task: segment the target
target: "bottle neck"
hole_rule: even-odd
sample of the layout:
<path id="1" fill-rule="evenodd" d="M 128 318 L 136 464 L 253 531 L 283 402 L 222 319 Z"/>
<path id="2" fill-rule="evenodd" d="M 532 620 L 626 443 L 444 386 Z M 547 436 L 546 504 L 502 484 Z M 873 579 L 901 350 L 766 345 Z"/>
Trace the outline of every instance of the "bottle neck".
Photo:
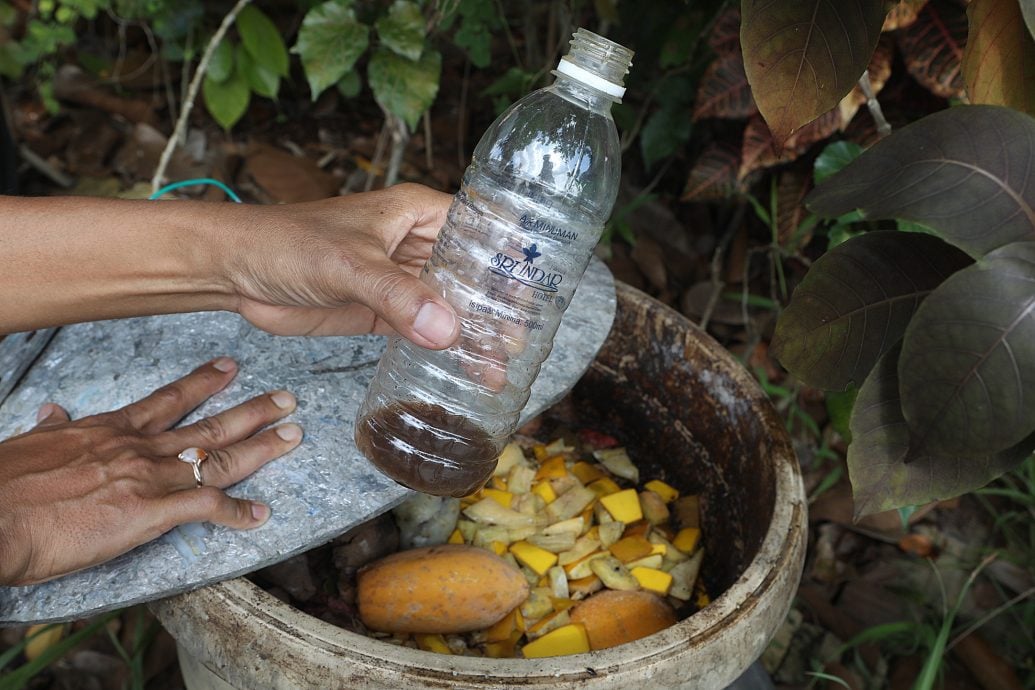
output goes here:
<path id="1" fill-rule="evenodd" d="M 554 91 L 563 97 L 591 111 L 610 116 L 611 107 L 618 99 L 586 85 L 578 80 L 555 71 L 556 79 L 552 87 Z"/>

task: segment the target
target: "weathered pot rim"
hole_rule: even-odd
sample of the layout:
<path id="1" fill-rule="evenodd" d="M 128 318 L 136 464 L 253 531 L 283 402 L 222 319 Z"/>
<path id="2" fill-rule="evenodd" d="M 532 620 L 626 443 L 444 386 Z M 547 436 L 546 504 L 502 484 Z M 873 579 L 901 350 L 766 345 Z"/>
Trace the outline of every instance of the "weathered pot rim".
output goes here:
<path id="1" fill-rule="evenodd" d="M 371 666 L 402 671 L 412 678 L 425 678 L 429 683 L 468 681 L 489 677 L 504 682 L 520 679 L 524 684 L 539 678 L 557 681 L 578 681 L 647 663 L 654 664 L 704 645 L 717 634 L 741 637 L 758 656 L 776 629 L 761 629 L 750 615 L 765 591 L 775 586 L 788 593 L 785 601 L 778 602 L 785 616 L 802 569 L 807 531 L 807 507 L 799 465 L 786 432 L 771 441 L 769 456 L 773 468 L 774 507 L 770 523 L 757 553 L 737 581 L 702 610 L 669 628 L 648 637 L 613 648 L 590 653 L 539 659 L 496 659 L 442 655 L 387 643 L 348 631 L 307 614 L 275 598 L 243 577 L 227 581 L 155 603 L 154 609 L 162 621 L 174 610 L 195 609 L 202 618 L 219 615 L 235 609 L 257 625 L 268 628 L 272 635 L 256 635 L 254 649 L 257 653 L 278 631 L 335 656 L 343 652 Z M 738 386 L 759 392 L 757 381 L 718 344 L 712 341 L 731 371 Z M 766 403 L 760 423 L 783 430 L 778 414 Z M 178 640 L 193 656 L 206 660 L 206 650 L 189 638 Z M 654 303 L 668 317 L 686 321 L 684 317 L 660 303 Z M 687 320 L 696 338 L 713 339 Z M 629 286 L 619 285 L 619 291 L 647 297 Z"/>

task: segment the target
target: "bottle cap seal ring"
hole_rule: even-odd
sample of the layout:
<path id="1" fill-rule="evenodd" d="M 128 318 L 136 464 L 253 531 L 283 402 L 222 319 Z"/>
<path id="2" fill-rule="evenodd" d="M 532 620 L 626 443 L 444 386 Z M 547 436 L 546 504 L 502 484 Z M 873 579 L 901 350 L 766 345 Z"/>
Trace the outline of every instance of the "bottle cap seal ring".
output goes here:
<path id="1" fill-rule="evenodd" d="M 624 94 L 626 90 L 624 87 L 609 81 L 586 69 L 562 57 L 557 66 L 557 71 L 565 75 L 577 80 L 590 87 L 596 89 L 616 98 L 621 98 Z"/>

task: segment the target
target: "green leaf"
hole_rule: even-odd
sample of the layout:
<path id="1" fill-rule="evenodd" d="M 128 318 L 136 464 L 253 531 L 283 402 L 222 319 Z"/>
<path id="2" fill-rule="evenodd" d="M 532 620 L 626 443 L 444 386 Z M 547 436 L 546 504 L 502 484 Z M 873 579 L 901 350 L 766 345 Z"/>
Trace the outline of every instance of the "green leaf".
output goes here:
<path id="1" fill-rule="evenodd" d="M 825 394 L 825 406 L 833 429 L 847 441 L 851 443 L 850 417 L 859 391 L 853 387 L 845 391 L 832 391 Z"/>
<path id="2" fill-rule="evenodd" d="M 424 49 L 425 21 L 420 8 L 416 3 L 405 0 L 396 0 L 389 9 L 388 13 L 377 21 L 376 26 L 380 40 L 383 46 L 412 61 L 416 61 L 420 59 Z"/>
<path id="3" fill-rule="evenodd" d="M 253 5 L 249 5 L 242 9 L 236 20 L 237 28 L 243 43 L 253 59 L 253 61 L 280 76 L 288 76 L 289 61 L 286 46 L 277 27 L 267 15 Z"/>
<path id="4" fill-rule="evenodd" d="M 249 104 L 251 91 L 248 81 L 240 69 L 235 68 L 228 79 L 224 83 L 217 82 L 206 76 L 203 82 L 203 96 L 206 108 L 220 126 L 225 130 L 229 130 L 246 112 Z"/>
<path id="5" fill-rule="evenodd" d="M 338 91 L 346 98 L 353 98 L 359 94 L 362 87 L 362 83 L 358 72 L 354 71 L 350 71 L 343 76 L 336 84 Z"/>
<path id="6" fill-rule="evenodd" d="M 304 18 L 293 53 L 300 54 L 314 101 L 327 88 L 335 84 L 350 71 L 361 54 L 366 50 L 369 39 L 369 28 L 357 20 L 354 11 L 344 4 L 330 0 L 311 9 Z"/>
<path id="7" fill-rule="evenodd" d="M 817 260 L 794 292 L 790 303 L 778 320 L 770 350 L 788 370 L 809 385 L 838 391 L 861 383 L 879 358 L 899 341 L 922 300 L 949 276 L 968 265 L 969 259 L 962 253 L 938 239 L 928 235 L 890 231 L 876 231 L 862 234 L 835 247 Z"/>
<path id="8" fill-rule="evenodd" d="M 438 51 L 427 49 L 418 63 L 387 50 L 377 49 L 372 56 L 368 68 L 368 79 L 376 99 L 383 107 L 403 120 L 413 131 L 423 113 L 434 101 L 438 91 L 441 68 L 441 55 Z"/>
<path id="9" fill-rule="evenodd" d="M 274 72 L 254 60 L 244 45 L 238 47 L 236 55 L 237 68 L 244 76 L 251 90 L 258 95 L 276 100 L 280 84 L 280 77 Z"/>
<path id="10" fill-rule="evenodd" d="M 850 427 L 853 440 L 848 450 L 847 460 L 854 499 L 856 519 L 869 514 L 956 496 L 978 488 L 1021 463 L 1035 445 L 1035 439 L 1030 439 L 1005 452 L 983 454 L 976 457 L 962 457 L 954 453 L 919 455 L 906 464 L 903 460 L 910 446 L 910 431 L 903 415 L 899 394 L 899 345 L 881 358 L 861 387 L 853 409 Z"/>
<path id="11" fill-rule="evenodd" d="M 684 108 L 662 108 L 649 117 L 641 132 L 641 150 L 645 164 L 649 168 L 656 162 L 677 152 L 689 139 L 692 126 L 692 119 L 690 113 Z"/>
<path id="12" fill-rule="evenodd" d="M 234 65 L 234 47 L 230 39 L 224 37 L 216 47 L 208 64 L 206 74 L 206 78 L 218 83 L 225 82 L 230 76 L 233 71 Z"/>
<path id="13" fill-rule="evenodd" d="M 484 68 L 489 66 L 491 59 L 491 35 L 488 25 L 480 22 L 469 21 L 465 18 L 455 33 L 453 39 L 455 44 L 465 51 L 474 66 Z"/>
<path id="14" fill-rule="evenodd" d="M 815 184 L 819 184 L 845 167 L 859 156 L 863 150 L 861 146 L 852 141 L 837 141 L 827 145 L 815 160 L 813 175 Z"/>
<path id="15" fill-rule="evenodd" d="M 972 0 L 967 9 L 969 28 L 962 66 L 969 102 L 1003 105 L 1035 116 L 1035 41 L 1025 25 L 1018 0 Z"/>
<path id="16" fill-rule="evenodd" d="M 914 437 L 913 449 L 917 452 L 951 452 L 967 455 L 1001 451 L 1014 445 L 1035 431 L 1035 242 L 1019 242 L 1002 247 L 945 281 L 919 308 L 904 337 L 899 371 L 903 410 Z"/>
<path id="17" fill-rule="evenodd" d="M 824 0 L 742 0 L 741 44 L 743 48 L 745 70 L 756 102 L 777 143 L 781 144 L 794 131 L 835 107 L 852 88 L 865 70 L 876 47 L 885 15 L 883 0 L 846 0 L 839 2 Z"/>
<path id="18" fill-rule="evenodd" d="M 6 76 L 13 79 L 19 78 L 24 73 L 24 67 L 18 59 L 14 47 L 11 43 L 2 43 L 0 46 L 0 75 Z"/>
<path id="19" fill-rule="evenodd" d="M 976 257 L 1015 241 L 1035 240 L 1035 174 L 1030 173 L 1035 154 L 1035 118 L 1009 109 L 995 106 L 959 106 L 935 113 L 898 130 L 873 146 L 852 163 L 812 191 L 805 202 L 817 214 L 833 217 L 857 208 L 869 219 L 897 218 L 917 222 L 934 229 L 940 237 Z"/>
<path id="20" fill-rule="evenodd" d="M 0 1 L 0 26 L 5 27 L 11 27 L 18 17 L 18 12 L 11 6 L 9 2 Z"/>

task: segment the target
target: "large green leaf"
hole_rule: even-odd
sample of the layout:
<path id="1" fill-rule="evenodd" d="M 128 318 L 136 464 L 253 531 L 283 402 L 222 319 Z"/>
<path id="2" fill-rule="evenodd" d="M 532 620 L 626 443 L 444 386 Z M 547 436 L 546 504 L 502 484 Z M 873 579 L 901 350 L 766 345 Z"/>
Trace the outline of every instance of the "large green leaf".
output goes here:
<path id="1" fill-rule="evenodd" d="M 899 370 L 903 410 L 912 432 L 915 451 L 950 452 L 971 456 L 1008 449 L 1035 431 L 1035 242 L 1021 242 L 1004 246 L 946 280 L 918 309 L 904 336 Z"/>
<path id="2" fill-rule="evenodd" d="M 244 76 L 252 91 L 257 94 L 272 99 L 276 99 L 280 83 L 280 77 L 273 71 L 255 61 L 243 45 L 238 47 L 236 57 L 237 68 Z"/>
<path id="3" fill-rule="evenodd" d="M 354 11 L 342 3 L 330 0 L 312 8 L 305 16 L 293 52 L 300 55 L 314 101 L 327 88 L 335 84 L 352 68 L 359 57 L 367 48 L 369 39 L 369 28 L 357 20 Z"/>
<path id="4" fill-rule="evenodd" d="M 407 0 L 396 0 L 389 9 L 388 13 L 377 21 L 376 25 L 379 37 L 383 46 L 404 57 L 414 61 L 419 60 L 424 50 L 425 21 L 419 6 L 415 3 Z"/>
<path id="5" fill-rule="evenodd" d="M 742 0 L 741 44 L 743 49 L 745 71 L 756 102 L 777 143 L 781 143 L 795 130 L 830 110 L 851 90 L 866 69 L 879 37 L 885 13 L 883 0 L 779 0 Z"/>
<path id="6" fill-rule="evenodd" d="M 939 236 L 976 257 L 1015 241 L 1035 240 L 1035 118 L 1009 109 L 995 106 L 960 106 L 934 113 L 891 134 L 811 192 L 805 203 L 815 212 L 832 218 L 857 208 L 867 218 L 897 218 L 917 222 L 932 228 Z"/>
<path id="7" fill-rule="evenodd" d="M 215 82 L 223 82 L 227 80 L 233 71 L 235 55 L 234 47 L 231 41 L 227 38 L 223 38 L 214 50 L 208 64 L 206 72 L 206 78 L 209 78 Z"/>
<path id="8" fill-rule="evenodd" d="M 955 453 L 939 454 L 923 454 L 906 463 L 904 459 L 910 446 L 910 431 L 903 415 L 899 394 L 898 362 L 900 349 L 897 345 L 879 361 L 863 384 L 856 398 L 850 422 L 852 442 L 848 449 L 847 460 L 850 480 L 852 484 L 856 518 L 873 513 L 955 496 L 977 489 L 1003 473 L 1017 466 L 1035 447 L 1035 439 L 1030 439 L 1007 451 L 999 453 L 984 453 L 975 457 L 962 457 Z"/>
<path id="9" fill-rule="evenodd" d="M 1017 0 L 972 0 L 967 9 L 969 32 L 963 59 L 963 72 L 970 102 L 1003 105 L 1035 115 L 1035 41 L 1025 25 Z"/>
<path id="10" fill-rule="evenodd" d="M 280 32 L 267 15 L 253 5 L 248 5 L 242 9 L 237 18 L 236 23 L 242 42 L 252 57 L 253 61 L 280 76 L 287 77 L 289 63 L 287 50 Z"/>
<path id="11" fill-rule="evenodd" d="M 969 264 L 967 256 L 933 236 L 892 231 L 876 231 L 862 234 L 834 247 L 815 262 L 793 294 L 790 304 L 779 318 L 770 349 L 785 368 L 809 385 L 838 391 L 861 383 L 879 358 L 899 341 L 922 300 L 949 276 Z"/>
<path id="12" fill-rule="evenodd" d="M 242 117 L 247 110 L 250 100 L 251 89 L 245 76 L 240 69 L 235 67 L 226 81 L 218 82 L 207 76 L 203 82 L 203 97 L 206 108 L 219 125 L 228 131 Z"/>
<path id="13" fill-rule="evenodd" d="M 425 50 L 420 60 L 415 62 L 384 49 L 377 49 L 372 56 L 368 68 L 368 79 L 376 99 L 383 107 L 403 120 L 413 132 L 420 117 L 434 101 L 438 91 L 441 68 L 441 53 L 431 49 Z"/>

